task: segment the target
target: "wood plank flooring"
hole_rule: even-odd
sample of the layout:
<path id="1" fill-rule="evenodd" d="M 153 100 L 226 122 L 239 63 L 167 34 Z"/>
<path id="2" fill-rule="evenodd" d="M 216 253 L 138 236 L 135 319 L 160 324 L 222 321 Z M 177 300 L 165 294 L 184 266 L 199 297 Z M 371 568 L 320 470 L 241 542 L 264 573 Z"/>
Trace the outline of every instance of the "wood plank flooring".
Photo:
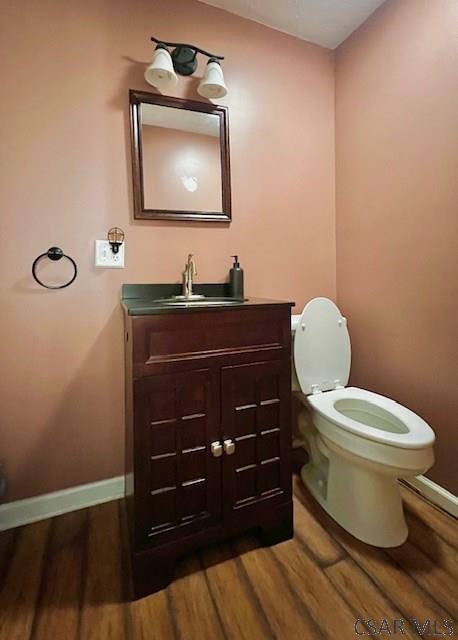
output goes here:
<path id="1" fill-rule="evenodd" d="M 385 551 L 364 545 L 351 537 L 324 513 L 295 477 L 295 538 L 270 548 L 262 546 L 255 532 L 184 558 L 177 568 L 177 579 L 166 590 L 135 602 L 128 602 L 128 585 L 124 578 L 128 565 L 124 542 L 126 535 L 123 501 L 107 503 L 0 534 L 0 640 L 270 640 L 356 639 L 355 619 L 374 620 L 379 627 L 386 620 L 391 632 L 385 626 L 375 637 L 394 636 L 394 620 L 405 620 L 401 635 L 407 638 L 420 638 L 419 632 L 407 621 L 415 617 L 422 625 L 430 619 L 429 634 L 451 632 L 442 620 L 456 620 L 458 600 L 457 521 L 428 503 L 408 489 L 402 489 L 410 533 L 408 541 L 400 548 Z M 369 633 L 372 627 L 359 625 L 357 631 Z M 458 627 L 455 623 L 453 635 L 458 636 Z"/>

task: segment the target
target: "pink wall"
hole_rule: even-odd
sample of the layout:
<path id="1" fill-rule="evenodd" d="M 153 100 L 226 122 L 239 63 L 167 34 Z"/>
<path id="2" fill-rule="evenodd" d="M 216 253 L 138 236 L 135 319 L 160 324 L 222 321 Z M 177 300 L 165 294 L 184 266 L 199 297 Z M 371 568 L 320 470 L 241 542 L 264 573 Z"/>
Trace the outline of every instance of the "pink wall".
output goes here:
<path id="1" fill-rule="evenodd" d="M 145 209 L 167 209 L 199 211 L 222 211 L 222 190 L 220 141 L 218 137 L 169 128 L 147 125 L 142 127 L 142 160 Z M 197 179 L 197 188 L 193 191 L 186 188 L 182 181 L 182 177 Z"/>
<path id="2" fill-rule="evenodd" d="M 337 300 L 348 318 L 353 346 L 352 383 L 390 395 L 426 417 L 438 434 L 433 479 L 456 492 L 456 375 L 458 360 L 456 343 L 458 187 L 456 6 L 455 0 L 390 0 L 340 48 L 336 55 L 336 202 L 334 187 L 334 82 L 333 53 L 192 0 L 81 0 L 6 1 L 2 3 L 0 42 L 2 77 L 0 168 L 0 286 L 2 299 L 0 355 L 0 461 L 5 462 L 11 500 L 117 475 L 123 472 L 123 346 L 119 293 L 122 282 L 176 282 L 188 252 L 196 253 L 200 281 L 220 281 L 226 278 L 232 252 L 241 255 L 249 295 L 295 299 L 299 309 L 312 296 L 336 296 L 335 203 L 337 208 Z M 166 38 L 189 40 L 226 55 L 224 69 L 230 91 L 224 103 L 230 107 L 233 219 L 231 226 L 133 222 L 128 121 L 128 88 L 148 90 L 142 74 L 153 50 L 148 41 L 153 32 Z M 78 260 L 79 278 L 69 289 L 52 293 L 35 286 L 29 271 L 34 257 L 56 243 Z M 115 224 L 127 231 L 126 270 L 103 271 L 93 268 L 93 242 Z M 196 99 L 197 78 L 181 79 L 174 94 Z M 52 273 L 66 269 L 58 263 Z"/>
<path id="3" fill-rule="evenodd" d="M 391 396 L 420 414 L 431 424 L 437 434 L 436 463 L 428 476 L 458 494 L 458 471 L 456 463 L 458 349 L 457 331 L 458 303 L 457 279 L 458 271 L 458 146 L 457 125 L 458 103 L 458 50 L 457 29 L 458 10 L 456 0 L 396 0 L 388 2 L 336 51 L 336 165 L 337 281 L 338 303 L 349 320 L 353 352 L 352 383 Z"/>
<path id="4" fill-rule="evenodd" d="M 123 336 L 119 293 L 122 282 L 165 282 L 178 280 L 187 253 L 196 253 L 200 281 L 222 281 L 227 277 L 231 254 L 238 253 L 245 269 L 247 294 L 295 300 L 300 308 L 313 295 L 335 296 L 334 141 L 334 92 L 333 53 L 192 0 L 41 0 L 3 0 L 0 45 L 2 68 L 0 191 L 2 195 L 0 269 L 2 312 L 0 316 L 0 460 L 5 462 L 9 487 L 7 501 L 113 476 L 123 472 Z M 128 88 L 149 90 L 143 79 L 143 69 L 152 56 L 151 34 L 169 39 L 190 40 L 226 56 L 224 68 L 230 91 L 224 103 L 230 107 L 233 221 L 230 226 L 141 222 L 133 222 L 128 117 Z M 70 288 L 55 293 L 37 287 L 29 275 L 33 258 L 52 245 L 59 245 L 79 262 L 79 278 Z M 126 230 L 126 270 L 96 270 L 93 266 L 93 243 L 116 224 Z M 181 79 L 175 94 L 196 99 L 197 78 Z"/>

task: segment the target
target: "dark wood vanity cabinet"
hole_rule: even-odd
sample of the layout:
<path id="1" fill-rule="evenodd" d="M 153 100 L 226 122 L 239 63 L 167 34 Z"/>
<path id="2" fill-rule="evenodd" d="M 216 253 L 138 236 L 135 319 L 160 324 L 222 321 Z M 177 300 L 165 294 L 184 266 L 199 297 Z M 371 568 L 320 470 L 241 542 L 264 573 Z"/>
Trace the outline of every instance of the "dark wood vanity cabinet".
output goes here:
<path id="1" fill-rule="evenodd" d="M 144 316 L 126 316 L 126 467 L 129 527 L 135 596 L 139 597 L 164 587 L 172 579 L 176 558 L 199 545 L 214 541 L 252 527 L 261 527 L 270 543 L 292 536 L 290 399 L 291 395 L 290 304 L 260 302 L 238 308 L 199 310 Z"/>

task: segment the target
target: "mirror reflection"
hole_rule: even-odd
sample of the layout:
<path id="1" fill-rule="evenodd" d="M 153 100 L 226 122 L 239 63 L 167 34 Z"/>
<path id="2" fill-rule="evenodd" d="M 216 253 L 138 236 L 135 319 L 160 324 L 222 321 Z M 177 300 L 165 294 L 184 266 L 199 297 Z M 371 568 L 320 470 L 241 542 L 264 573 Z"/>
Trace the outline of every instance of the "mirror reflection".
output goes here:
<path id="1" fill-rule="evenodd" d="M 220 146 L 220 119 L 217 115 L 154 104 L 141 103 L 141 129 L 142 151 L 143 197 L 145 209 L 193 211 L 222 211 L 222 199 L 221 151 Z"/>

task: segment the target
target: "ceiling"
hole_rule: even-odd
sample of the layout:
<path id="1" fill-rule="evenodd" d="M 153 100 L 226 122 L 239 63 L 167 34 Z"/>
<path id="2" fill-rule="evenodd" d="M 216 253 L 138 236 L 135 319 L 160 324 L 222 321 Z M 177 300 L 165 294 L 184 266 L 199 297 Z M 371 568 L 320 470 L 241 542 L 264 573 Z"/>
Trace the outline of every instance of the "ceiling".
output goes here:
<path id="1" fill-rule="evenodd" d="M 146 103 L 141 103 L 141 113 L 142 125 L 148 125 L 157 126 L 212 136 L 219 138 L 220 132 L 219 117 L 216 115 L 184 109 L 182 109 Z"/>
<path id="2" fill-rule="evenodd" d="M 386 0 L 200 0 L 200 1 L 252 20 L 310 42 L 333 49 L 341 43 L 381 5 Z"/>

